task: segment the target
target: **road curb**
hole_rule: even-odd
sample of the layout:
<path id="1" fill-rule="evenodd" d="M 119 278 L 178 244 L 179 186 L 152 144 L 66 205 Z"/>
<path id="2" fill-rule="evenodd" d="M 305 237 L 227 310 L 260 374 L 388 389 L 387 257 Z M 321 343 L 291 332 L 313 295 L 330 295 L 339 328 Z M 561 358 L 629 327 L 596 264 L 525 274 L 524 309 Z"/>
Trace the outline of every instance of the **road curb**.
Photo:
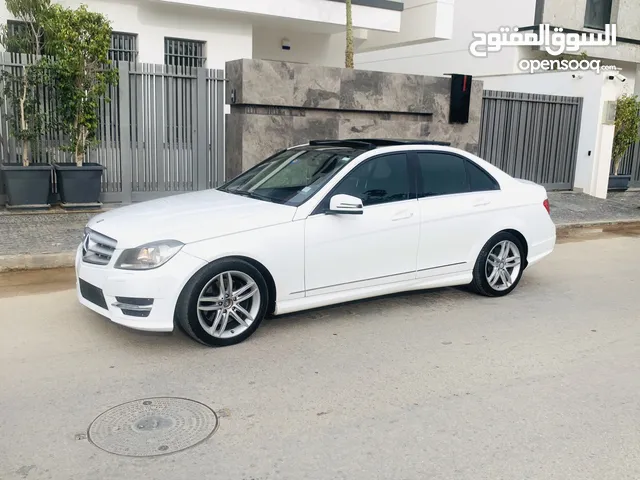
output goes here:
<path id="1" fill-rule="evenodd" d="M 640 227 L 640 220 L 636 219 L 622 219 L 624 220 L 610 221 L 595 221 L 565 224 L 556 224 L 556 230 L 560 233 L 569 233 L 574 230 L 578 231 L 582 231 L 586 229 L 592 229 L 610 227 L 622 227 L 627 228 Z"/>
<path id="2" fill-rule="evenodd" d="M 75 252 L 61 252 L 63 253 L 40 254 L 30 255 L 32 254 L 9 255 L 0 256 L 0 273 L 15 271 L 32 270 L 38 270 L 73 267 L 75 260 Z"/>
<path id="3" fill-rule="evenodd" d="M 45 254 L 37 254 L 33 255 L 29 254 L 11 255 L 0 255 L 0 273 L 15 271 L 32 270 L 37 270 L 74 267 L 75 258 L 75 251 L 67 252 Z M 566 237 L 574 233 L 579 233 L 584 232 L 590 229 L 600 229 L 608 227 L 622 227 L 627 228 L 640 227 L 640 220 L 634 219 L 611 221 L 597 221 L 568 224 L 556 224 L 556 228 L 558 236 Z"/>

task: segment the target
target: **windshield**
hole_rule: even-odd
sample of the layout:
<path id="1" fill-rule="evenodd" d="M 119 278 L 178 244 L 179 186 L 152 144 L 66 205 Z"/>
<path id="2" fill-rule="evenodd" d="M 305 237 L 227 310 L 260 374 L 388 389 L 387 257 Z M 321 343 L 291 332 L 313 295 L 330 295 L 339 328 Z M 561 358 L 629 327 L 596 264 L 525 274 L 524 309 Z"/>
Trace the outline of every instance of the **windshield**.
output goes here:
<path id="1" fill-rule="evenodd" d="M 350 148 L 325 147 L 327 148 L 302 147 L 285 151 L 265 161 L 249 170 L 222 186 L 219 190 L 235 194 L 292 206 L 299 206 L 312 196 L 341 169 L 364 151 Z"/>

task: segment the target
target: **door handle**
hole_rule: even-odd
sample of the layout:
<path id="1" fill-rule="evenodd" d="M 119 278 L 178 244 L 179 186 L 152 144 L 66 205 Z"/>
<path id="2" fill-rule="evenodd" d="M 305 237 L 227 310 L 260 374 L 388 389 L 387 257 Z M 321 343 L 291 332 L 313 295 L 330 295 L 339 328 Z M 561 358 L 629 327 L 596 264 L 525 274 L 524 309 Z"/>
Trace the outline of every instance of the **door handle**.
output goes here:
<path id="1" fill-rule="evenodd" d="M 414 213 L 405 211 L 397 214 L 393 217 L 392 221 L 397 221 L 409 219 L 413 217 Z"/>
<path id="2" fill-rule="evenodd" d="M 475 202 L 473 206 L 475 207 L 479 207 L 488 205 L 491 203 L 490 200 L 486 199 L 482 199 Z"/>

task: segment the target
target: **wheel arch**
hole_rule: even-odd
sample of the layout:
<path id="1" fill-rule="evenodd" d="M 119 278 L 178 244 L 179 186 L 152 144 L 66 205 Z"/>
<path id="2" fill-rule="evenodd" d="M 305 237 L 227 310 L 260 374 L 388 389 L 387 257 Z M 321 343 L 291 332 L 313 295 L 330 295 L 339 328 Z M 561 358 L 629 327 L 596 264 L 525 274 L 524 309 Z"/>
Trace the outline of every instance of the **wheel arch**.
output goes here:
<path id="1" fill-rule="evenodd" d="M 529 246 L 525 236 L 519 231 L 515 229 L 505 229 L 500 231 L 496 233 L 496 235 L 502 233 L 508 233 L 514 235 L 521 243 L 523 247 L 524 251 L 521 256 L 523 263 L 523 269 L 527 267 L 528 261 L 527 262 Z"/>
<path id="2" fill-rule="evenodd" d="M 247 262 L 256 268 L 264 278 L 268 288 L 269 298 L 269 303 L 267 309 L 267 314 L 270 315 L 274 313 L 277 295 L 277 291 L 275 281 L 272 274 L 265 265 L 251 257 L 240 255 L 232 255 L 230 256 L 217 259 L 215 261 L 235 259 Z"/>
<path id="3" fill-rule="evenodd" d="M 211 265 L 222 261 L 235 260 L 243 261 L 250 264 L 260 272 L 264 279 L 267 285 L 269 298 L 269 303 L 267 307 L 267 314 L 272 315 L 275 309 L 277 291 L 275 281 L 272 274 L 265 265 L 253 258 L 243 255 L 229 255 L 227 256 L 220 257 L 210 261 L 197 270 L 185 283 L 182 288 L 180 295 L 181 297 L 188 282 L 192 278 L 205 268 Z"/>
<path id="4" fill-rule="evenodd" d="M 470 265 L 474 265 L 483 247 L 494 237 L 502 233 L 508 233 L 516 237 L 522 244 L 524 252 L 522 252 L 523 264 L 523 268 L 527 267 L 528 263 L 527 259 L 529 250 L 529 244 L 524 234 L 522 234 L 521 230 L 513 227 L 514 226 L 508 226 L 510 227 L 496 228 L 494 232 L 487 236 L 483 239 L 479 239 L 472 250 L 469 260 Z M 485 232 L 486 235 L 489 232 Z"/>

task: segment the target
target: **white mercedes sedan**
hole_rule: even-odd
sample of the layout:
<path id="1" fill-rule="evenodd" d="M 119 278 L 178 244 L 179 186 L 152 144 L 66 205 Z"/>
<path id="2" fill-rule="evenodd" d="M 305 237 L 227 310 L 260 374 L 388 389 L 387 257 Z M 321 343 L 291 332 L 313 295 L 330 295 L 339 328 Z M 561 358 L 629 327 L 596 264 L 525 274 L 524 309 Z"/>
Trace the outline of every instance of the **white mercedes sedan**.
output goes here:
<path id="1" fill-rule="evenodd" d="M 466 285 L 479 294 L 496 297 L 507 295 L 517 287 L 525 269 L 552 253 L 556 242 L 556 228 L 550 217 L 546 189 L 531 182 L 515 179 L 475 155 L 437 142 L 366 139 L 313 141 L 281 151 L 217 189 L 189 193 L 119 208 L 91 218 L 76 257 L 77 294 L 81 304 L 121 325 L 145 331 L 172 331 L 176 324 L 197 341 L 210 346 L 228 346 L 245 340 L 255 332 L 266 315 L 277 315 L 393 293 L 441 287 Z"/>

